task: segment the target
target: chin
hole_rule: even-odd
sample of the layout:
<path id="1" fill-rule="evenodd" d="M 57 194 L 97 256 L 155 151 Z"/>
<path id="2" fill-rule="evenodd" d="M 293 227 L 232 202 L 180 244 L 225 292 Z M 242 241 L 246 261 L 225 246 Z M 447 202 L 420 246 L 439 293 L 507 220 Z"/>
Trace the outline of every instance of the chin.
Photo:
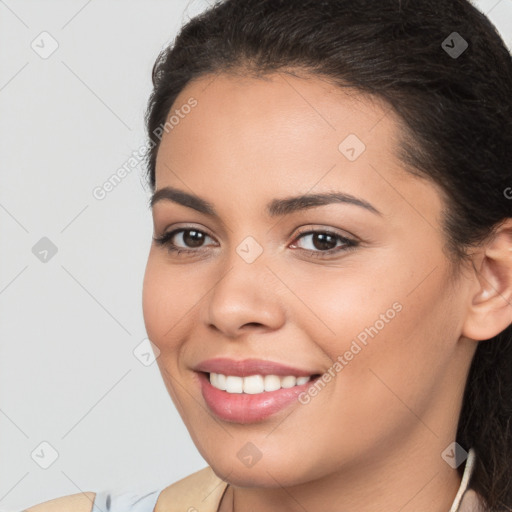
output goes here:
<path id="1" fill-rule="evenodd" d="M 288 460 L 283 456 L 278 460 L 264 460 L 264 457 L 251 467 L 244 466 L 238 459 L 226 458 L 214 460 L 210 458 L 206 459 L 209 464 L 217 476 L 225 480 L 230 484 L 238 487 L 253 488 L 269 488 L 292 487 L 315 479 L 322 475 L 309 475 L 304 467 L 299 473 L 294 472 L 293 469 L 297 470 L 297 465 L 295 462 Z"/>
<path id="2" fill-rule="evenodd" d="M 230 485 L 243 488 L 279 488 L 283 486 L 293 486 L 300 482 L 290 481 L 290 475 L 287 475 L 287 480 L 282 480 L 278 474 L 277 478 L 272 470 L 267 473 L 264 468 L 260 469 L 259 471 L 255 472 L 254 468 L 246 469 L 231 469 L 232 472 L 228 476 L 224 478 Z M 218 473 L 214 467 L 214 471 L 219 477 L 223 477 Z"/>

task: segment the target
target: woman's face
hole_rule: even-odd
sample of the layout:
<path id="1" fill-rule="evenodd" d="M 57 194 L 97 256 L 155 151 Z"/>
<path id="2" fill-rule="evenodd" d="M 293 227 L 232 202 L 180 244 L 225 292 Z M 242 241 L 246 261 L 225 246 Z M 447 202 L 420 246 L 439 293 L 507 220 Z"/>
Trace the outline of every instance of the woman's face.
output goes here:
<path id="1" fill-rule="evenodd" d="M 342 470 L 351 475 L 388 457 L 438 457 L 453 439 L 467 370 L 475 346 L 461 338 L 469 284 L 462 280 L 452 284 L 440 226 L 442 204 L 438 188 L 405 172 L 394 152 L 398 143 L 397 119 L 382 105 L 351 90 L 342 90 L 313 77 L 301 78 L 277 73 L 263 80 L 222 75 L 204 77 L 184 88 L 168 116 L 175 115 L 162 138 L 156 165 L 156 200 L 153 205 L 155 238 L 179 229 L 165 246 L 152 242 L 144 280 L 143 309 L 148 336 L 161 352 L 157 359 L 164 382 L 198 449 L 215 471 L 237 485 L 275 487 L 310 481 Z M 211 367 L 228 376 L 228 392 L 213 388 L 197 367 L 214 358 L 263 360 L 296 368 L 247 367 L 245 375 L 263 375 L 245 381 L 247 393 L 229 393 L 242 384 L 243 367 Z M 267 375 L 323 376 L 283 390 L 263 391 L 257 386 L 276 384 L 276 377 L 263 378 Z M 340 194 L 337 199 L 308 199 L 308 195 Z M 181 196 L 162 192 L 167 187 L 181 191 Z M 170 252 L 170 243 L 184 252 Z"/>

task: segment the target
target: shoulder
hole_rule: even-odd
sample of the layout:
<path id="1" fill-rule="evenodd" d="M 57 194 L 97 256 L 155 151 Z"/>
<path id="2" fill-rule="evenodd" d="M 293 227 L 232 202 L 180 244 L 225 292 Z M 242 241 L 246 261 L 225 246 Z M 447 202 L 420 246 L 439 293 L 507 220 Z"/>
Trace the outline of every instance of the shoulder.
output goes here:
<path id="1" fill-rule="evenodd" d="M 35 505 L 23 511 L 24 512 L 91 512 L 96 494 L 93 492 L 88 492 L 84 493 L 79 493 L 50 500 L 40 504 Z"/>
<path id="2" fill-rule="evenodd" d="M 125 502 L 119 499 L 111 501 L 112 509 L 116 509 L 115 505 L 124 505 L 118 510 L 127 510 L 126 505 L 132 506 L 136 503 L 141 506 L 141 510 L 146 510 L 147 503 L 154 503 L 154 499 L 157 499 L 154 512 L 170 512 L 188 510 L 193 506 L 205 512 L 217 511 L 217 507 L 227 487 L 228 483 L 216 475 L 211 467 L 208 466 L 179 480 L 165 488 L 159 493 L 155 491 L 146 496 L 140 497 L 133 503 L 133 496 L 122 495 L 131 498 Z M 58 498 L 39 504 L 24 510 L 23 512 L 92 512 L 94 502 L 97 497 L 95 492 L 86 492 Z M 150 498 L 144 504 L 142 498 Z M 98 497 L 103 497 L 102 492 Z"/>
<path id="3" fill-rule="evenodd" d="M 155 508 L 155 512 L 171 512 L 184 510 L 188 510 L 192 507 L 205 512 L 216 511 L 228 483 L 216 475 L 211 467 L 208 466 L 200 470 L 187 476 L 163 489 L 160 495 Z"/>

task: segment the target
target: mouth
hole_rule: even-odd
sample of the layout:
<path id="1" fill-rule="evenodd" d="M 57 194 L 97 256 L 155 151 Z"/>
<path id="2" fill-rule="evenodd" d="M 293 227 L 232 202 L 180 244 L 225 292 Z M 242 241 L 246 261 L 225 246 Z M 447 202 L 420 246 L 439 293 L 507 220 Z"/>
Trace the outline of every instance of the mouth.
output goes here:
<path id="1" fill-rule="evenodd" d="M 297 376 L 289 375 L 285 376 L 256 374 L 243 377 L 210 372 L 198 371 L 202 395 L 209 411 L 219 419 L 227 422 L 245 424 L 261 422 L 293 405 L 299 406 L 299 395 L 315 384 L 322 374 L 315 374 L 308 376 Z"/>

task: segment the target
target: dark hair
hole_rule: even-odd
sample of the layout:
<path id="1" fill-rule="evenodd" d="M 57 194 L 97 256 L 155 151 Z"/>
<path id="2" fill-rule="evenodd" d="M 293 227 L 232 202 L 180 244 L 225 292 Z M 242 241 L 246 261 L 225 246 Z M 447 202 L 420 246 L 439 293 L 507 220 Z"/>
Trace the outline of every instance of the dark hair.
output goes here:
<path id="1" fill-rule="evenodd" d="M 155 188 L 155 164 L 161 135 L 157 128 L 163 126 L 179 93 L 194 79 L 218 73 L 235 73 L 260 77 L 272 72 L 304 72 L 324 78 L 341 87 L 350 87 L 383 100 L 398 116 L 402 129 L 399 156 L 409 172 L 438 185 L 445 200 L 443 223 L 447 254 L 454 265 L 454 275 L 470 260 L 468 249 L 488 239 L 502 221 L 512 216 L 512 203 L 505 192 L 512 182 L 512 61 L 510 53 L 490 21 L 466 0 L 222 0 L 185 25 L 173 43 L 161 52 L 153 69 L 153 89 L 146 114 L 147 130 L 151 149 L 147 155 L 148 176 L 151 190 Z M 467 379 L 456 440 L 465 449 L 474 448 L 478 457 L 470 486 L 484 498 L 488 510 L 512 511 L 512 329 L 511 324 L 494 339 L 479 342 Z"/>

